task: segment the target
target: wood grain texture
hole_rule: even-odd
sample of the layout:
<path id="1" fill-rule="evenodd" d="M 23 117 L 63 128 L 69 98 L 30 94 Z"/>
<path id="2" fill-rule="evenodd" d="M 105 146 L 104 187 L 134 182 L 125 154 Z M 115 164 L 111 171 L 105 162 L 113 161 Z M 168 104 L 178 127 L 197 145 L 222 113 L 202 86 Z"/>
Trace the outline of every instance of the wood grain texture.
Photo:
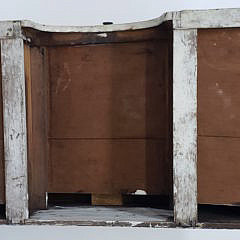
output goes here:
<path id="1" fill-rule="evenodd" d="M 173 17 L 174 29 L 186 29 L 215 28 L 223 28 L 240 27 L 239 21 L 240 13 L 240 9 L 236 8 L 232 8 L 228 9 L 214 9 L 208 10 L 210 9 L 204 10 L 187 10 L 183 11 L 173 12 Z"/>
<path id="2" fill-rule="evenodd" d="M 240 113 L 239 108 L 240 102 L 239 93 L 240 85 L 239 81 L 240 71 L 239 55 L 240 57 L 239 44 L 240 39 L 239 35 L 240 31 L 237 27 L 236 29 L 226 29 L 198 30 L 198 137 L 198 180 L 198 203 L 223 204 L 231 204 L 240 202 L 239 189 L 239 163 L 240 117 Z"/>
<path id="3" fill-rule="evenodd" d="M 49 183 L 48 192 L 75 192 L 105 194 L 132 193 L 139 189 L 144 190 L 150 194 L 168 194 L 167 178 L 168 176 L 166 169 L 167 164 L 164 158 L 164 140 L 147 140 L 141 139 L 135 140 L 131 139 L 127 140 L 94 140 L 92 139 L 86 140 L 71 139 L 73 140 L 50 140 Z"/>
<path id="4" fill-rule="evenodd" d="M 74 47 L 58 47 L 49 49 L 50 75 L 50 137 L 55 138 L 126 138 L 165 137 L 166 121 L 166 69 L 163 69 L 168 58 L 167 45 L 165 42 L 152 41 L 154 42 L 147 42 L 107 45 L 80 46 Z"/>
<path id="5" fill-rule="evenodd" d="M 26 118 L 25 87 L 24 64 L 24 49 L 23 40 L 19 38 L 11 39 L 1 40 L 2 75 L 3 112 L 4 128 L 4 151 L 5 155 L 6 189 L 6 216 L 8 220 L 13 223 L 18 223 L 23 221 L 28 218 L 28 192 L 27 169 L 27 141 Z"/>
<path id="6" fill-rule="evenodd" d="M 1 56 L 0 58 L 0 104 L 1 102 L 0 107 L 0 204 L 4 204 L 5 202 L 5 173 L 4 168 L 5 170 L 4 164 L 5 166 L 4 159 L 4 154 L 3 137 L 3 124 L 2 101 L 2 81 L 1 60 Z M 0 57 L 1 55 L 1 47 L 0 49 Z"/>
<path id="7" fill-rule="evenodd" d="M 142 42 L 121 43 L 98 45 L 49 47 L 50 79 L 50 94 L 49 115 L 50 119 L 49 132 L 50 151 L 49 160 L 49 192 L 85 192 L 101 194 L 109 194 L 134 192 L 138 189 L 143 189 L 149 194 L 169 194 L 170 173 L 169 144 L 170 135 L 168 121 L 169 117 L 168 94 L 169 72 L 169 43 L 165 41 L 140 41 Z M 72 173 L 68 178 L 66 172 Z"/>
<path id="8" fill-rule="evenodd" d="M 176 224 L 185 225 L 195 225 L 197 221 L 197 118 L 196 120 L 197 105 L 197 30 L 193 29 L 194 30 L 174 30 L 173 57 L 173 168 L 174 190 L 174 216 Z"/>
<path id="9" fill-rule="evenodd" d="M 46 208 L 47 176 L 47 160 L 48 156 L 47 149 L 47 101 L 48 99 L 47 88 L 46 67 L 47 64 L 44 49 L 38 48 L 31 48 L 25 44 L 25 72 L 27 91 L 27 115 L 28 121 L 27 125 L 28 131 L 28 169 L 29 191 L 29 208 L 30 210 Z"/>
<path id="10" fill-rule="evenodd" d="M 240 178 L 239 174 L 240 164 L 239 160 L 240 150 L 240 138 L 213 137 L 205 137 L 200 136 L 198 139 L 198 203 L 221 204 L 240 204 L 240 183 L 239 185 Z"/>
<path id="11" fill-rule="evenodd" d="M 216 29 L 214 30 L 199 30 L 198 47 L 198 126 L 198 135 L 203 136 L 223 136 L 240 137 L 240 113 L 239 109 L 240 101 L 239 95 L 240 83 L 239 79 L 240 73 L 240 64 L 239 60 L 240 52 L 239 46 L 240 36 L 240 29 Z"/>

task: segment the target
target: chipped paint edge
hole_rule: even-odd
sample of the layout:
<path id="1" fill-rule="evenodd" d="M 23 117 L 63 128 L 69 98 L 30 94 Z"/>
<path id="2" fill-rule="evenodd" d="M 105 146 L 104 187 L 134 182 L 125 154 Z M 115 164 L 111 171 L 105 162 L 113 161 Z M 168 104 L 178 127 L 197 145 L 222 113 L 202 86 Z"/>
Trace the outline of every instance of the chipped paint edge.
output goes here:
<path id="1" fill-rule="evenodd" d="M 93 221 L 73 221 L 65 220 L 67 221 L 51 220 L 40 220 L 28 219 L 30 220 L 26 220 L 25 224 L 28 225 L 53 225 L 64 226 L 68 225 L 83 226 L 98 226 L 119 227 L 131 227 L 136 228 L 140 227 L 159 228 L 163 228 L 176 227 L 175 223 L 174 222 L 164 221 L 149 221 L 145 222 L 131 221 Z"/>
<path id="2" fill-rule="evenodd" d="M 173 29 L 184 29 L 207 28 L 219 28 L 236 27 L 240 27 L 240 8 L 229 8 L 227 9 L 220 9 L 198 10 L 185 10 L 181 11 L 167 12 L 163 14 L 159 17 L 149 20 L 123 24 L 98 25 L 92 26 L 58 26 L 41 24 L 28 20 L 4 21 L 0 21 L 0 38 L 5 38 L 14 37 L 12 32 L 8 28 L 9 25 L 20 24 L 22 28 L 31 28 L 39 31 L 48 32 L 57 32 L 62 33 L 73 32 L 104 33 L 118 31 L 136 30 L 149 28 L 156 27 L 167 21 L 173 21 Z"/>
<path id="3" fill-rule="evenodd" d="M 219 28 L 240 27 L 240 8 L 224 8 L 226 9 L 222 9 L 200 10 L 188 10 L 177 12 L 175 12 L 175 19 L 176 19 L 174 27 L 176 29 L 186 29 L 207 28 Z"/>
<path id="4" fill-rule="evenodd" d="M 26 20 L 21 20 L 21 26 L 26 28 L 30 28 L 41 31 L 48 32 L 91 32 L 100 33 L 104 32 L 104 33 L 116 31 L 120 31 L 135 30 L 149 28 L 153 27 L 158 26 L 162 23 L 167 21 L 172 20 L 172 18 L 173 12 L 169 12 L 162 14 L 160 17 L 145 21 L 141 21 L 137 22 L 122 24 L 98 25 L 94 26 L 59 26 L 49 25 L 39 24 L 32 21 Z"/>
<path id="5" fill-rule="evenodd" d="M 173 173 L 174 207 L 174 217 L 176 224 L 183 226 L 195 226 L 197 221 L 197 29 L 193 29 L 191 30 L 174 30 L 173 37 Z"/>
<path id="6" fill-rule="evenodd" d="M 188 10 L 169 12 L 164 13 L 160 17 L 149 20 L 123 24 L 100 25 L 92 26 L 58 26 L 39 24 L 32 21 L 26 20 L 20 21 L 22 27 L 26 27 L 35 29 L 40 31 L 49 32 L 94 32 L 98 33 L 105 32 L 121 31 L 132 30 L 144 29 L 158 26 L 163 23 L 167 21 L 173 21 L 173 29 L 184 29 L 207 28 L 219 28 L 236 27 L 240 27 L 240 8 L 230 8 L 226 9 L 219 9 L 197 10 Z"/>

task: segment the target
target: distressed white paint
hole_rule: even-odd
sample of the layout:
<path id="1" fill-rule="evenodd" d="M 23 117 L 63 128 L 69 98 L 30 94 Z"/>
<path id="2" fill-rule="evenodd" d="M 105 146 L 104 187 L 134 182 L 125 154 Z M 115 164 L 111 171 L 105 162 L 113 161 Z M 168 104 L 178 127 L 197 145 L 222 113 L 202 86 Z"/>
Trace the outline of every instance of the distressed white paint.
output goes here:
<path id="1" fill-rule="evenodd" d="M 196 167 L 197 155 L 197 86 L 197 29 L 191 30 L 174 30 L 173 39 L 174 37 L 173 52 L 173 166 L 174 188 L 174 216 L 177 224 L 186 225 L 194 225 L 197 220 L 197 171 Z"/>
<path id="2" fill-rule="evenodd" d="M 236 27 L 240 27 L 240 8 L 235 8 L 237 9 L 221 9 L 205 10 L 183 11 L 178 12 L 176 16 L 177 22 L 175 19 L 175 24 L 174 28 L 184 29 L 199 28 L 221 28 Z"/>
<path id="3" fill-rule="evenodd" d="M 158 209 L 155 208 L 137 207 L 132 208 L 128 207 L 110 207 L 94 206 L 96 207 L 89 206 L 85 206 L 77 207 L 73 206 L 67 207 L 56 206 L 54 207 L 49 207 L 48 210 L 42 210 L 36 211 L 27 222 L 31 222 L 31 218 L 33 220 L 46 221 L 44 220 L 66 221 L 94 221 L 115 222 L 119 221 L 124 222 L 134 222 L 135 224 L 138 222 L 142 223 L 145 222 L 151 222 L 157 221 L 164 222 L 168 221 L 169 217 L 173 216 L 172 210 Z"/>
<path id="4" fill-rule="evenodd" d="M 122 24 L 103 25 L 91 26 L 58 26 L 44 25 L 32 22 L 33 21 L 23 20 L 21 22 L 21 27 L 27 27 L 42 31 L 51 32 L 107 32 L 118 31 L 133 30 L 149 28 L 158 26 L 163 23 L 167 21 L 172 20 L 174 29 L 184 29 L 207 28 L 219 28 L 236 27 L 240 27 L 240 11 L 239 7 L 234 9 L 222 9 L 200 10 L 187 10 L 183 11 L 169 12 L 165 13 L 159 17 L 151 20 L 132 23 Z"/>
<path id="5" fill-rule="evenodd" d="M 5 38 L 14 36 L 13 35 L 13 22 L 9 21 L 4 21 L 0 22 L 0 38 Z"/>
<path id="6" fill-rule="evenodd" d="M 51 32 L 108 32 L 117 31 L 134 30 L 148 28 L 157 26 L 164 22 L 172 19 L 172 12 L 169 12 L 164 14 L 157 18 L 151 20 L 145 21 L 141 21 L 132 23 L 122 24 L 98 25 L 96 26 L 58 26 L 44 25 L 32 22 L 33 21 L 23 20 L 21 22 L 21 26 L 23 27 L 27 27 L 42 31 Z"/>
<path id="7" fill-rule="evenodd" d="M 0 21 L 0 39 L 4 39 L 16 37 L 21 37 L 21 32 L 20 21 Z"/>
<path id="8" fill-rule="evenodd" d="M 25 83 L 24 68 L 24 48 L 23 41 L 20 37 L 15 39 L 1 39 L 1 52 L 2 74 L 2 84 L 3 106 L 4 143 L 5 167 L 6 197 L 6 216 L 9 221 L 13 223 L 19 223 L 28 218 L 28 198 L 27 175 L 27 146 L 26 123 Z"/>
<path id="9" fill-rule="evenodd" d="M 77 26 L 50 26 L 38 24 L 30 21 L 8 21 L 0 22 L 0 34 L 2 53 L 2 61 L 4 112 L 4 136 L 6 167 L 6 188 L 7 218 L 13 222 L 18 222 L 28 218 L 27 195 L 27 160 L 26 125 L 25 100 L 23 50 L 23 42 L 21 39 L 21 29 L 19 25 L 23 27 L 29 27 L 37 30 L 49 32 L 94 32 L 99 33 L 99 36 L 105 37 L 108 32 L 116 31 L 133 30 L 148 28 L 157 26 L 166 21 L 172 20 L 174 29 L 179 29 L 174 31 L 174 78 L 173 91 L 174 151 L 174 190 L 175 212 L 175 219 L 177 223 L 189 225 L 195 223 L 197 219 L 197 185 L 196 162 L 197 146 L 196 142 L 197 136 L 197 122 L 196 115 L 197 101 L 196 97 L 197 89 L 197 74 L 196 70 L 197 66 L 196 40 L 197 32 L 196 28 L 215 28 L 240 27 L 240 9 L 219 9 L 217 10 L 206 10 L 171 12 L 167 13 L 158 18 L 152 20 L 134 23 L 79 27 Z"/>

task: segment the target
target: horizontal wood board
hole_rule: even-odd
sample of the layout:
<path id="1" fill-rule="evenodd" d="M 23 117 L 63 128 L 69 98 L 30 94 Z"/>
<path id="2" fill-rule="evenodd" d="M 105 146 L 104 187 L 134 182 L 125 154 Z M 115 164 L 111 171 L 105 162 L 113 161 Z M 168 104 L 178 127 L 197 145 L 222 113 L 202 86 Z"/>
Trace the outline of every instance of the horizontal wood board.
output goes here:
<path id="1" fill-rule="evenodd" d="M 49 49 L 50 74 L 50 127 L 49 134 L 50 138 L 127 138 L 164 137 L 166 126 L 166 65 L 167 44 L 155 41 L 138 43 L 67 47 L 57 47 Z"/>
<path id="2" fill-rule="evenodd" d="M 166 169 L 168 166 L 164 158 L 164 140 L 110 140 L 50 140 L 49 185 L 48 192 L 74 192 L 106 194 L 125 193 L 133 193 L 137 190 L 144 190 L 150 194 L 168 194 L 167 177 L 168 177 Z"/>

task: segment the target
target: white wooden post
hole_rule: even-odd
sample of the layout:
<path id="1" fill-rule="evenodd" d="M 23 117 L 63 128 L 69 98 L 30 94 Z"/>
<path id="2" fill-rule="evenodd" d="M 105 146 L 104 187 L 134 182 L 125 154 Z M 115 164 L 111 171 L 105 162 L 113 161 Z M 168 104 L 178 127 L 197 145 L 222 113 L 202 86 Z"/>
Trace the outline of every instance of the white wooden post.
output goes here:
<path id="1" fill-rule="evenodd" d="M 6 216 L 8 221 L 12 223 L 19 223 L 24 222 L 24 220 L 28 218 L 28 195 L 27 172 L 27 140 L 26 117 L 25 86 L 24 61 L 24 45 L 22 37 L 15 36 L 19 33 L 20 23 L 19 25 L 18 31 L 9 38 L 9 34 L 6 38 L 1 38 L 1 54 L 2 76 L 3 115 L 4 135 L 4 146 L 5 168 L 6 196 Z M 10 26 L 11 32 L 14 32 L 14 28 Z"/>
<path id="2" fill-rule="evenodd" d="M 173 170 L 174 192 L 174 218 L 176 223 L 182 226 L 194 226 L 197 221 L 197 29 L 189 29 L 187 30 L 174 30 L 173 37 Z"/>

